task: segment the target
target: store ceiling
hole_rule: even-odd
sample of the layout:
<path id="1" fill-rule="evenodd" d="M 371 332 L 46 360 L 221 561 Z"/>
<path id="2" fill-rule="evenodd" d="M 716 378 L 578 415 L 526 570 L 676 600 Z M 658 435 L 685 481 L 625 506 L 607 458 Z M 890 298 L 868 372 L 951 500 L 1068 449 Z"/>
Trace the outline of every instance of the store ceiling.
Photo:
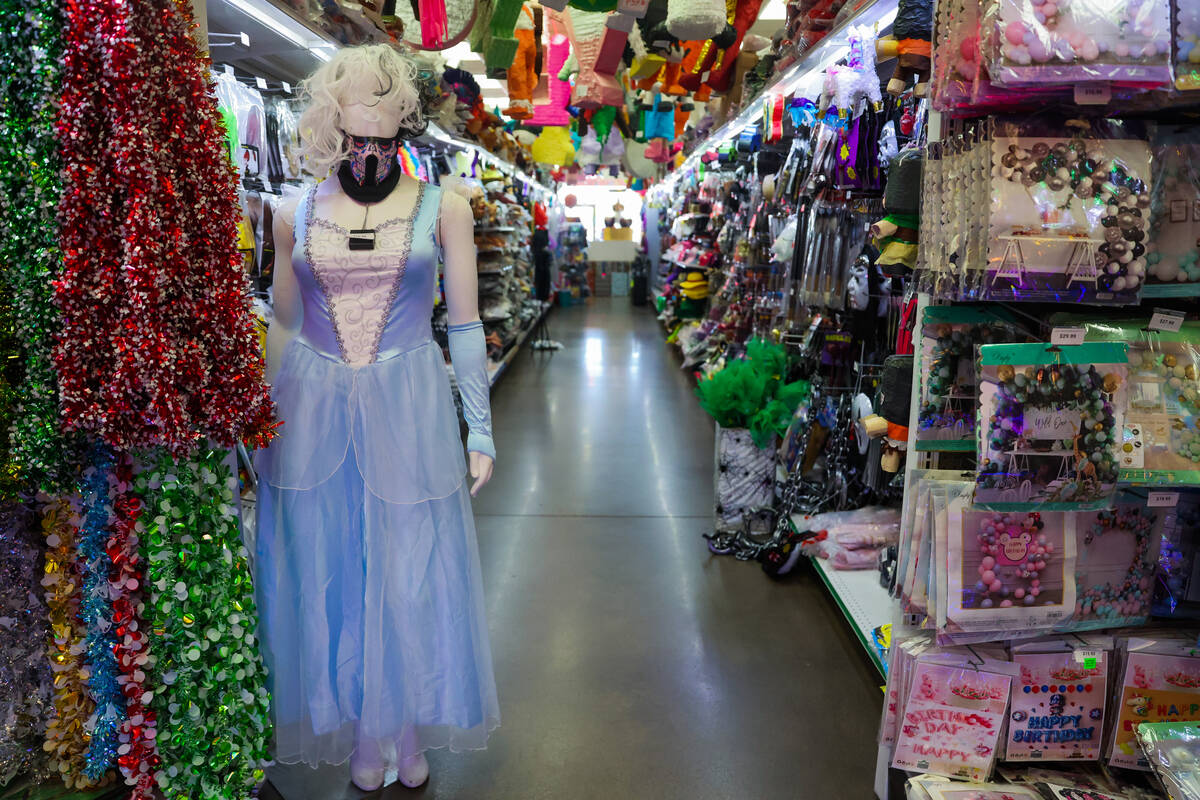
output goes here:
<path id="1" fill-rule="evenodd" d="M 216 64 L 228 64 L 267 79 L 295 84 L 310 74 L 323 61 L 309 49 L 309 42 L 301 43 L 288 37 L 226 0 L 208 0 L 207 12 L 211 57 Z M 253 4 L 262 13 L 272 11 L 262 2 Z M 244 32 L 249 38 L 249 46 L 244 46 L 237 36 Z M 319 42 L 323 39 L 315 32 L 311 32 L 311 43 Z M 308 28 L 301 21 L 294 20 L 297 31 Z M 274 13 L 287 14 L 286 10 L 275 7 Z"/>

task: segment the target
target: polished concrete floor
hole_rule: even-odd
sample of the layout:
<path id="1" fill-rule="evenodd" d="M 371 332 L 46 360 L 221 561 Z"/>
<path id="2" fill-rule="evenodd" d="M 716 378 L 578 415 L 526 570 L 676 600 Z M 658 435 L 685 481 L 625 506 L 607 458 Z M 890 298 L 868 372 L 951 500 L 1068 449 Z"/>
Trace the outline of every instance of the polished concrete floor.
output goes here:
<path id="1" fill-rule="evenodd" d="M 872 797 L 876 729 L 881 705 L 880 681 L 819 581 L 808 571 L 785 583 L 772 583 L 756 565 L 710 556 L 701 537 L 710 522 L 713 425 L 700 408 L 652 313 L 619 298 L 552 312 L 552 335 L 566 346 L 553 355 L 522 352 L 492 394 L 498 456 L 496 477 L 475 502 L 491 633 L 503 721 L 485 752 L 430 754 L 432 780 L 418 791 L 393 786 L 370 796 L 517 800 L 611 800 L 835 799 Z M 269 771 L 274 786 L 286 800 L 332 800 L 364 796 L 349 784 L 348 768 L 287 767 Z"/>

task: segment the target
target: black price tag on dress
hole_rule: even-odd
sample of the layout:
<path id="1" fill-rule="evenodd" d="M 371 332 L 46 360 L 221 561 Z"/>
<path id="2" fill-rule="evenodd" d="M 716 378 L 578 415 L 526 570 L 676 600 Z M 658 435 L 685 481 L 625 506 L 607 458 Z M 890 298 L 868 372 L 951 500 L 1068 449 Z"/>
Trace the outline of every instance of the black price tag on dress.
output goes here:
<path id="1" fill-rule="evenodd" d="M 376 233 L 374 229 L 354 229 L 349 232 L 348 245 L 350 250 L 371 250 L 375 249 L 375 241 Z"/>

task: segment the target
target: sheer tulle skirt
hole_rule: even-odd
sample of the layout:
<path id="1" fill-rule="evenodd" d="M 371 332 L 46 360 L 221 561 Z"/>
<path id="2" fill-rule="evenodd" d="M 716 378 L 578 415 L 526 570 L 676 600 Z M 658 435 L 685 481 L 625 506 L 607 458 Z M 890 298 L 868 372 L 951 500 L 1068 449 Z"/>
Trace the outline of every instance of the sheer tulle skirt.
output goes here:
<path id="1" fill-rule="evenodd" d="M 364 436 L 377 443 L 397 436 L 394 428 L 371 438 L 361 404 L 390 396 L 390 425 L 415 425 L 413 395 L 445 388 L 446 402 L 437 413 L 455 423 L 445 372 L 415 377 L 405 365 L 372 365 L 374 391 L 362 392 L 364 376 L 335 375 L 331 383 L 308 383 L 309 393 L 334 394 L 335 403 L 288 402 L 289 371 L 352 370 L 302 347 L 288 350 L 275 393 L 285 430 L 358 430 L 342 448 L 335 470 L 324 480 L 308 488 L 282 488 L 272 467 L 312 446 L 312 441 L 288 444 L 282 436 L 260 460 L 259 509 L 256 567 L 262 634 L 272 683 L 277 760 L 288 763 L 342 763 L 354 753 L 357 740 L 369 761 L 387 761 L 431 748 L 480 749 L 499 719 L 472 511 L 461 467 L 445 495 L 400 503 L 380 497 L 420 497 L 411 486 L 392 486 L 381 470 L 361 469 L 358 443 Z M 348 419 L 322 421 L 303 414 L 306 407 L 347 410 Z M 425 473 L 423 491 L 447 484 L 444 471 Z M 436 433 L 446 420 L 429 419 L 424 430 Z M 454 450 L 462 466 L 461 444 L 454 430 Z M 337 442 L 326 442 L 315 450 L 338 450 Z"/>

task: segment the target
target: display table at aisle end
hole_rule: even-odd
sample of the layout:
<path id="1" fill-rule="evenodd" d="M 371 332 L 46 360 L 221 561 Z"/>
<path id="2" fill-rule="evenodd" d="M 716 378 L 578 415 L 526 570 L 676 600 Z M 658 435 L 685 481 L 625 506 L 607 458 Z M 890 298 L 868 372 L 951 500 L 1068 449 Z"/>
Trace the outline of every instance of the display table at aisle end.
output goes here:
<path id="1" fill-rule="evenodd" d="M 835 570 L 827 559 L 811 558 L 811 562 L 815 571 L 831 594 L 857 638 L 881 676 L 886 678 L 887 664 L 875 644 L 875 629 L 893 622 L 895 601 L 879 583 L 879 573 L 875 569 L 863 570 Z M 793 518 L 792 529 L 799 532 Z"/>

